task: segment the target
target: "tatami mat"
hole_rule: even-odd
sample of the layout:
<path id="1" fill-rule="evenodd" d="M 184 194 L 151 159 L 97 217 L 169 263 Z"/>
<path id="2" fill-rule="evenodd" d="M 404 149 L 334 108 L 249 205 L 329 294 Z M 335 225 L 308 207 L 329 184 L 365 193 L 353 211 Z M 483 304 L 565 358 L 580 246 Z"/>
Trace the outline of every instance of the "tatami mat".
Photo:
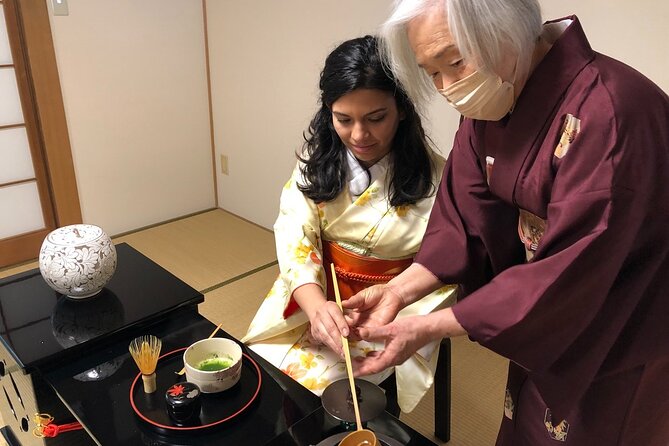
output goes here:
<path id="1" fill-rule="evenodd" d="M 222 210 L 218 209 L 196 215 L 114 239 L 115 244 L 126 242 L 198 290 L 202 291 L 228 281 L 251 270 L 276 262 L 276 257 L 273 233 Z"/>
<path id="2" fill-rule="evenodd" d="M 494 446 L 503 411 L 503 403 L 508 361 L 464 337 L 452 338 L 452 361 L 451 406 L 452 413 L 451 426 L 451 440 L 446 444 L 433 437 L 434 423 L 433 391 L 431 390 L 412 413 L 402 414 L 401 419 L 418 431 L 439 445 L 460 446 Z"/>
<path id="3" fill-rule="evenodd" d="M 38 263 L 35 261 L 31 261 L 15 266 L 7 267 L 0 269 L 0 278 L 8 277 L 19 273 L 33 269 L 38 267 Z"/>
<path id="4" fill-rule="evenodd" d="M 244 335 L 254 315 L 279 273 L 277 264 L 262 270 L 205 294 L 205 300 L 199 307 L 199 313 L 216 324 L 223 323 L 222 328 L 230 334 L 239 339 Z"/>

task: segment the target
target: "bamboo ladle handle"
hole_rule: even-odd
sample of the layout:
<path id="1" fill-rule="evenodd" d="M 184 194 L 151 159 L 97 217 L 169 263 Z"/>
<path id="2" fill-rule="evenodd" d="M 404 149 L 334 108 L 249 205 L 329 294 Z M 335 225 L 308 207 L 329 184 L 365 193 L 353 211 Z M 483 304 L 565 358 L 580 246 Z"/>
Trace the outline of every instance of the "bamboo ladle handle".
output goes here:
<path id="1" fill-rule="evenodd" d="M 358 403 L 353 374 L 349 347 L 347 337 L 341 336 L 342 345 L 345 357 L 346 366 L 353 402 L 357 430 L 361 430 L 363 429 L 359 411 Z M 334 264 L 330 263 L 336 302 L 343 314 L 343 310 L 336 275 Z"/>

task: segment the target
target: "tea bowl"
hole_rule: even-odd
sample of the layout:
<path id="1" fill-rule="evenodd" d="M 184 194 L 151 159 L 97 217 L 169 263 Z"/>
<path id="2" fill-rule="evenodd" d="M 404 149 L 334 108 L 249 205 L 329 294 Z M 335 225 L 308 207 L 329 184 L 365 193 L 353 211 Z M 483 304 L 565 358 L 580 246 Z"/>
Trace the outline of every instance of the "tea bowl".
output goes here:
<path id="1" fill-rule="evenodd" d="M 197 341 L 187 348 L 183 356 L 186 380 L 199 386 L 202 393 L 217 393 L 233 387 L 240 380 L 242 364 L 242 350 L 239 344 L 231 339 L 214 337 Z"/>

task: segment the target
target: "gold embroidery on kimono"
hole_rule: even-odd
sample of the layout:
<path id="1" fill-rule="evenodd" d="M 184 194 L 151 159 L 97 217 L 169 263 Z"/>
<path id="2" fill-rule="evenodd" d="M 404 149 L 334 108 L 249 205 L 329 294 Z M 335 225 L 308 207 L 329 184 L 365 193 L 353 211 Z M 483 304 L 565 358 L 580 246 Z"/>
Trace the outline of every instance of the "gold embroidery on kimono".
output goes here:
<path id="1" fill-rule="evenodd" d="M 323 270 L 321 240 L 331 240 L 358 254 L 385 259 L 399 259 L 413 256 L 420 246 L 434 200 L 434 195 L 413 205 L 393 208 L 387 204 L 387 187 L 385 171 L 370 183 L 367 189 L 353 202 L 347 187 L 334 201 L 317 204 L 305 197 L 297 187 L 300 176 L 299 166 L 294 170 L 292 179 L 282 193 L 279 216 L 274 226 L 280 274 L 261 305 L 242 340 L 263 357 L 318 395 L 332 381 L 346 377 L 345 367 L 340 357 L 326 347 L 312 342 L 306 315 L 300 310 L 284 319 L 283 314 L 294 290 L 307 283 L 318 283 L 325 291 L 327 276 Z M 402 365 L 395 367 L 399 405 L 404 412 L 410 412 L 431 386 L 436 365 L 438 341 L 421 349 Z M 402 310 L 398 317 L 426 314 L 454 303 L 455 286 L 449 286 L 436 291 Z M 365 356 L 371 352 L 383 349 L 381 344 L 360 341 L 350 343 L 352 357 Z M 443 168 L 444 160 L 435 156 L 437 176 L 433 180 L 437 185 Z M 393 369 L 365 379 L 378 383 L 393 372 Z"/>
<path id="2" fill-rule="evenodd" d="M 512 420 L 513 418 L 514 413 L 515 409 L 515 405 L 509 389 L 507 388 L 505 392 L 504 410 L 504 414 L 507 418 Z"/>
<path id="3" fill-rule="evenodd" d="M 524 244 L 526 253 L 526 260 L 528 261 L 532 260 L 534 253 L 537 249 L 540 241 L 546 229 L 546 222 L 539 217 L 522 209 L 520 210 L 518 231 L 521 242 Z"/>
<path id="4" fill-rule="evenodd" d="M 552 415 L 551 411 L 547 407 L 545 414 L 544 423 L 551 439 L 563 442 L 566 442 L 569 429 L 569 424 L 566 420 L 562 420 L 557 426 L 554 426 L 552 422 Z"/>
<path id="5" fill-rule="evenodd" d="M 576 136 L 580 131 L 580 119 L 577 118 L 570 114 L 567 114 L 563 125 L 559 142 L 555 149 L 554 154 L 556 157 L 561 158 L 566 155 L 570 147 Z"/>

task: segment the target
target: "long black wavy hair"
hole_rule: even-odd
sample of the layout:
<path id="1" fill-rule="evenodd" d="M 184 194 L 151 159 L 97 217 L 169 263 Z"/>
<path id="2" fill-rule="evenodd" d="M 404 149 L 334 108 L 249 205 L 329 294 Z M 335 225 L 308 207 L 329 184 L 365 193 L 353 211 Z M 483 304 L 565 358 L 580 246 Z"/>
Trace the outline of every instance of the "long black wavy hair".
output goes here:
<path id="1" fill-rule="evenodd" d="M 404 113 L 392 143 L 392 177 L 390 182 L 389 201 L 392 206 L 409 205 L 432 194 L 437 187 L 432 182 L 433 163 L 428 153 L 428 142 L 421 124 L 421 119 L 411 101 L 392 76 L 384 67 L 378 52 L 378 43 L 376 38 L 370 35 L 346 41 L 333 50 L 326 59 L 320 78 L 320 108 L 312 119 L 308 130 L 304 136 L 305 140 L 302 155 L 297 155 L 302 162 L 301 171 L 305 184 L 298 184 L 299 189 L 309 198 L 318 203 L 333 200 L 343 190 L 347 177 L 346 148 L 333 127 L 331 105 L 345 94 L 361 88 L 387 91 L 393 94 L 399 111 Z"/>

